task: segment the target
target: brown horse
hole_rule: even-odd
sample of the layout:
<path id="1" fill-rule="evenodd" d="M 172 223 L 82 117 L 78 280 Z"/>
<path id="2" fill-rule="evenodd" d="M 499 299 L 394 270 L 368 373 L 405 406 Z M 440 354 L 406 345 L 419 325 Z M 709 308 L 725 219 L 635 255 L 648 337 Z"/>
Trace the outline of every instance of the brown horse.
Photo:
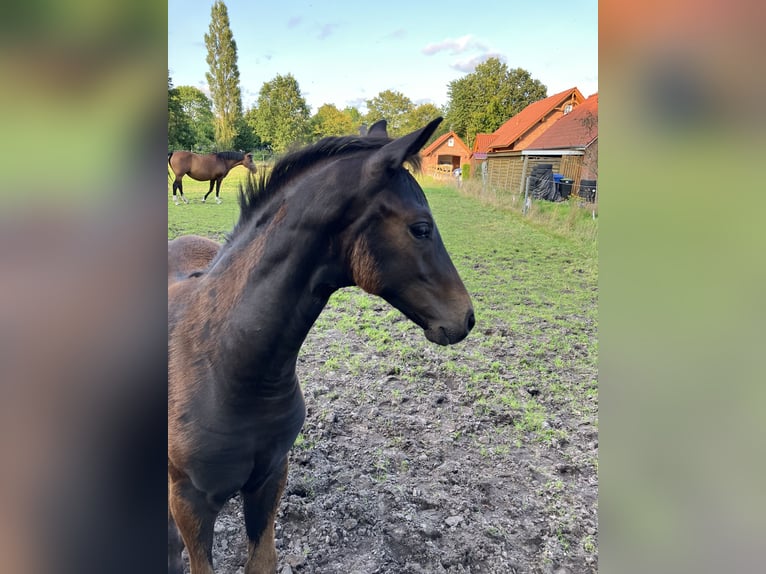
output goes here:
<path id="1" fill-rule="evenodd" d="M 192 574 L 211 574 L 214 522 L 224 503 L 238 492 L 242 497 L 248 544 L 245 574 L 275 574 L 278 559 L 274 543 L 274 520 L 287 477 L 287 457 L 305 419 L 305 405 L 296 373 L 296 361 L 304 340 L 334 291 L 353 284 L 384 299 L 423 329 L 426 339 L 443 346 L 465 339 L 475 322 L 470 298 L 444 246 L 424 194 L 404 163 L 419 165 L 419 152 L 442 119 L 438 118 L 426 126 L 399 139 L 389 140 L 381 123 L 365 137 L 331 137 L 281 158 L 268 177 L 249 178 L 245 188 L 239 187 L 240 219 L 208 266 L 168 286 L 168 397 L 169 573 L 182 573 L 181 550 L 187 547 Z M 170 267 L 188 269 L 195 266 L 175 261 Z"/>
<path id="2" fill-rule="evenodd" d="M 209 190 L 202 200 L 203 204 L 213 190 L 213 186 L 216 185 L 216 203 L 221 204 L 219 194 L 222 181 L 233 167 L 242 164 L 252 173 L 256 173 L 256 167 L 253 161 L 252 153 L 245 153 L 231 151 L 202 155 L 186 151 L 174 151 L 168 153 L 168 163 L 175 176 L 172 187 L 174 204 L 178 205 L 176 190 L 180 191 L 180 196 L 184 203 L 188 203 L 183 193 L 182 179 L 186 174 L 198 181 L 210 181 L 210 186 Z"/>

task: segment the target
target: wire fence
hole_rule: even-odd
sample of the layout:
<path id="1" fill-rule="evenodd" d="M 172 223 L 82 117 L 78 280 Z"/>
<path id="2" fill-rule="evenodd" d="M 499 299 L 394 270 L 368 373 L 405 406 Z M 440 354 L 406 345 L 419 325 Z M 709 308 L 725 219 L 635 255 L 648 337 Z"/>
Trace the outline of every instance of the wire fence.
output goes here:
<path id="1" fill-rule="evenodd" d="M 576 199 L 579 207 L 584 207 L 590 203 L 592 207 L 592 218 L 596 219 L 597 189 L 597 180 L 581 180 L 579 189 L 576 196 L 572 195 L 573 180 L 548 176 L 529 175 L 526 179 L 525 186 L 524 201 L 522 209 L 522 213 L 526 214 L 530 208 L 532 199 L 543 200 L 555 202 Z"/>

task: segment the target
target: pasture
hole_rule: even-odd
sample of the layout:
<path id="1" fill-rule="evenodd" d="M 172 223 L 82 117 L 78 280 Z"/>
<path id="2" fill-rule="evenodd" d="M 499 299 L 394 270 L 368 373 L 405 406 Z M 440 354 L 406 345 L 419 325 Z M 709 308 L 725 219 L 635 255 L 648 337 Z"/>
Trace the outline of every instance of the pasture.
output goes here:
<path id="1" fill-rule="evenodd" d="M 597 473 L 598 466 L 597 335 L 597 259 L 595 242 L 555 233 L 524 218 L 459 194 L 454 187 L 422 182 L 441 235 L 474 303 L 477 325 L 467 339 L 452 347 L 437 347 L 424 338 L 422 331 L 382 300 L 353 287 L 336 293 L 313 328 L 299 357 L 298 370 L 307 405 L 307 420 L 291 454 L 288 484 L 280 507 L 276 534 L 281 573 L 555 572 L 592 573 L 598 570 Z M 222 205 L 200 203 L 209 183 L 183 179 L 189 205 L 174 206 L 168 181 L 168 239 L 191 232 L 221 241 L 238 219 L 237 184 L 247 171 L 240 165 L 222 182 Z M 233 500 L 217 519 L 214 553 L 218 573 L 241 573 L 246 549 L 240 505 Z"/>

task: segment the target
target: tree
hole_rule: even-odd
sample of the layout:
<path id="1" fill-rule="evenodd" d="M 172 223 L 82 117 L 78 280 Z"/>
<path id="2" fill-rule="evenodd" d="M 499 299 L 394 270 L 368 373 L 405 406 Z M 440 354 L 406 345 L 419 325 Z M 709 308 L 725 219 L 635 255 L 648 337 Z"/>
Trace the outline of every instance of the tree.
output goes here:
<path id="1" fill-rule="evenodd" d="M 176 150 L 191 149 L 194 139 L 190 121 L 183 108 L 178 96 L 178 90 L 173 87 L 171 76 L 168 73 L 168 151 Z"/>
<path id="2" fill-rule="evenodd" d="M 518 113 L 531 103 L 547 97 L 547 88 L 538 80 L 532 78 L 530 73 L 522 68 L 510 69 L 497 58 L 491 58 L 476 66 L 474 72 L 449 83 L 446 119 L 447 126 L 455 131 L 470 147 L 473 143 L 476 134 L 481 132 L 488 133 L 493 132 L 511 117 Z"/>
<path id="3" fill-rule="evenodd" d="M 184 114 L 188 118 L 192 136 L 192 145 L 186 149 L 201 152 L 209 152 L 213 150 L 215 138 L 215 130 L 214 126 L 215 120 L 212 110 L 212 102 L 201 90 L 192 86 L 178 86 L 176 90 L 177 99 Z"/>
<path id="4" fill-rule="evenodd" d="M 407 116 L 415 107 L 412 101 L 406 96 L 400 92 L 389 90 L 381 92 L 377 96 L 366 102 L 368 111 L 365 117 L 366 124 L 370 125 L 376 121 L 384 118 L 387 122 L 387 130 L 390 137 L 395 138 L 406 134 L 407 122 Z"/>
<path id="5" fill-rule="evenodd" d="M 309 137 L 310 127 L 310 110 L 300 91 L 299 86 L 293 75 L 289 74 L 285 76 L 277 75 L 273 80 L 264 83 L 260 91 L 255 111 L 253 121 L 255 132 L 265 144 L 270 145 L 275 152 L 282 153 L 295 144 L 305 143 Z"/>
<path id="6" fill-rule="evenodd" d="M 253 151 L 261 145 L 260 139 L 255 132 L 254 128 L 251 123 L 247 121 L 247 114 L 250 112 L 247 112 L 237 120 L 237 135 L 234 141 L 233 147 L 237 150 L 242 151 Z"/>
<path id="7" fill-rule="evenodd" d="M 341 112 L 347 116 L 356 131 L 362 125 L 363 121 L 363 116 L 359 110 L 354 107 L 348 106 Z"/>
<path id="8" fill-rule="evenodd" d="M 241 95 L 237 62 L 237 47 L 231 32 L 227 8 L 221 0 L 217 0 L 212 6 L 209 33 L 203 37 L 208 51 L 206 60 L 209 66 L 209 72 L 205 74 L 211 92 L 215 113 L 215 142 L 219 150 L 230 149 L 233 145 L 237 133 L 236 128 L 242 113 Z"/>
<path id="9" fill-rule="evenodd" d="M 343 111 L 338 110 L 336 106 L 332 104 L 324 104 L 318 109 L 316 114 L 311 119 L 311 135 L 316 140 L 328 136 L 341 136 L 354 134 L 358 130 L 359 124 L 354 123 L 350 114 Z"/>
<path id="10" fill-rule="evenodd" d="M 403 132 L 408 133 L 421 128 L 431 121 L 440 116 L 444 117 L 444 112 L 432 103 L 425 103 L 416 107 L 406 115 L 403 127 Z M 438 127 L 426 144 L 426 146 L 446 132 L 449 131 L 445 122 L 442 122 Z"/>
<path id="11" fill-rule="evenodd" d="M 238 136 L 238 140 L 242 137 L 250 138 L 249 145 L 242 146 L 241 149 L 260 153 L 256 156 L 262 160 L 271 156 L 273 151 L 269 142 L 263 141 L 257 131 L 257 107 L 253 106 L 243 113 L 242 126 L 242 133 Z"/>

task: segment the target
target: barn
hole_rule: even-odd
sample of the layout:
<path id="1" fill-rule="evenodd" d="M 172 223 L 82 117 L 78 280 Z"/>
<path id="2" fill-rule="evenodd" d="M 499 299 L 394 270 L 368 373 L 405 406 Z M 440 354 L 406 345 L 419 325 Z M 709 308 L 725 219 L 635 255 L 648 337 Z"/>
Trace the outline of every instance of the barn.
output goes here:
<path id="1" fill-rule="evenodd" d="M 438 178 L 451 177 L 454 170 L 469 162 L 471 157 L 471 151 L 454 131 L 449 131 L 441 136 L 421 151 L 422 171 L 426 174 Z"/>
<path id="2" fill-rule="evenodd" d="M 562 117 L 547 131 L 529 144 L 525 152 L 531 156 L 547 157 L 548 163 L 558 162 L 558 169 L 554 171 L 573 181 L 572 190 L 579 190 L 581 181 L 597 181 L 598 139 L 598 93 L 592 95 L 570 113 Z"/>
<path id="3" fill-rule="evenodd" d="M 539 164 L 552 164 L 553 173 L 563 173 L 562 168 L 568 173 L 574 174 L 577 166 L 581 165 L 584 150 L 572 148 L 552 150 L 541 148 L 534 143 L 555 126 L 559 121 L 575 111 L 585 100 L 578 88 L 574 87 L 532 103 L 502 125 L 492 134 L 477 134 L 474 152 L 475 162 L 486 162 L 485 165 L 477 168 L 485 174 L 485 184 L 496 191 L 523 195 L 527 175 Z"/>

